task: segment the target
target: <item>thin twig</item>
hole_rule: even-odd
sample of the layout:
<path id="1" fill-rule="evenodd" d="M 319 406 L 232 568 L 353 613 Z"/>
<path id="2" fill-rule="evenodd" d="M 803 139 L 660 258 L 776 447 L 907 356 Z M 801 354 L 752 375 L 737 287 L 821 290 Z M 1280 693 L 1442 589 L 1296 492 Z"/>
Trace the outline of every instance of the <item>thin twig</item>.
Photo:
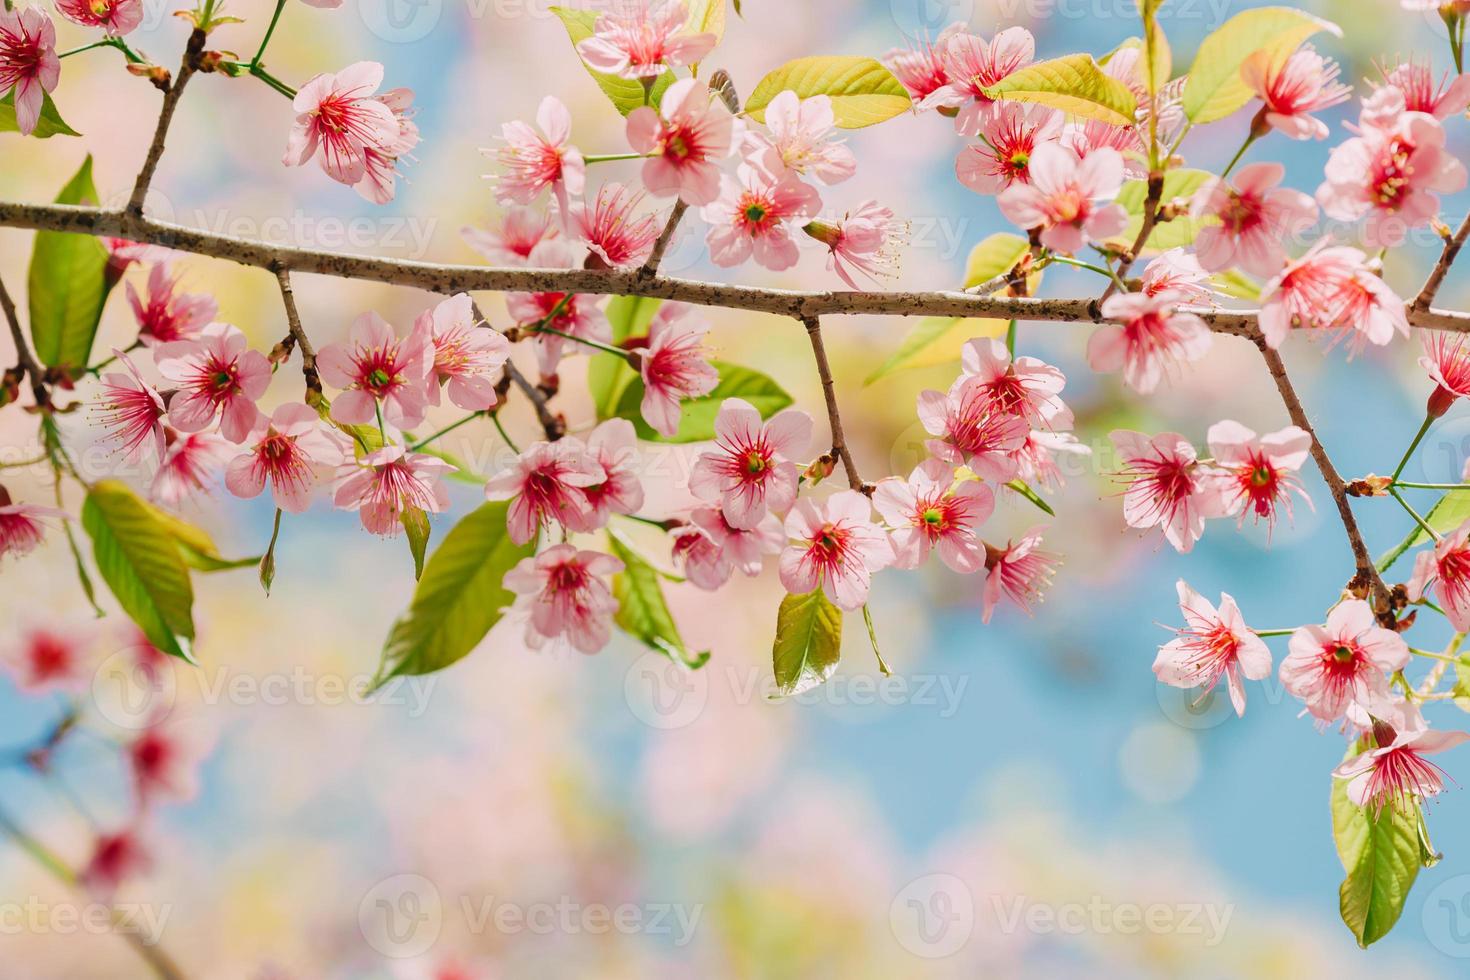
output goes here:
<path id="1" fill-rule="evenodd" d="M 681 199 L 675 202 L 668 221 L 655 243 L 648 258 L 637 274 L 641 278 L 651 278 L 655 275 L 679 224 L 687 209 L 686 203 Z"/>
<path id="2" fill-rule="evenodd" d="M 1101 296 L 1099 302 L 1105 300 L 1114 292 L 1144 248 L 1156 224 L 1161 203 L 1164 183 L 1164 173 L 1156 172 L 1149 175 L 1147 186 L 1147 195 L 1144 203 L 1140 230 L 1129 253 L 1121 258 L 1115 277 Z"/>
<path id="3" fill-rule="evenodd" d="M 20 324 L 16 307 L 2 280 L 0 280 L 0 306 L 8 325 L 17 354 L 17 364 L 30 379 L 33 393 L 37 404 L 43 406 L 49 404 L 49 395 L 45 380 L 45 373 L 30 351 Z"/>
<path id="4" fill-rule="evenodd" d="M 532 404 L 538 420 L 548 441 L 557 441 L 566 434 L 566 421 L 550 409 L 548 395 L 534 384 L 511 362 L 507 361 L 504 366 L 505 374 L 523 393 Z M 472 302 L 472 312 L 478 326 L 487 329 L 494 329 L 477 304 Z"/>
<path id="5" fill-rule="evenodd" d="M 821 326 L 818 318 L 813 316 L 800 318 L 811 344 L 816 365 L 822 386 L 832 435 L 832 450 L 841 460 L 851 488 L 867 494 L 872 490 L 863 481 L 848 447 L 836 398 L 835 384 L 821 334 Z"/>
<path id="6" fill-rule="evenodd" d="M 176 108 L 185 86 L 198 66 L 207 36 L 203 30 L 195 29 L 191 34 L 179 71 L 165 95 L 155 131 L 143 165 L 139 172 L 127 206 L 128 213 L 137 216 L 142 216 L 144 203 L 150 184 L 163 153 L 168 132 Z"/>
<path id="7" fill-rule="evenodd" d="M 308 391 L 321 395 L 322 387 L 316 364 L 316 353 L 302 325 L 295 300 L 289 270 L 279 267 L 275 271 L 287 317 L 290 333 L 302 355 L 302 369 Z"/>
<path id="8" fill-rule="evenodd" d="M 1446 237 L 1442 253 L 1418 294 L 1411 305 L 1414 310 L 1427 310 L 1434 299 L 1450 268 L 1470 234 L 1470 212 L 1466 217 L 1454 235 Z"/>

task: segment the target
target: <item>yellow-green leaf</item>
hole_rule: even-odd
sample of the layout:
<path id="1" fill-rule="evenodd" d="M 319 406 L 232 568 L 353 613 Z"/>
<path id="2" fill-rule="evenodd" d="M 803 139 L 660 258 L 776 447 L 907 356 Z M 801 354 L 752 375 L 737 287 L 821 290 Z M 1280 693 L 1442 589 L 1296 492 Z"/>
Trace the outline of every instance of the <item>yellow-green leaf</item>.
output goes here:
<path id="1" fill-rule="evenodd" d="M 783 696 L 793 696 L 817 686 L 829 678 L 839 664 L 843 614 L 819 588 L 805 595 L 788 594 L 781 602 L 773 651 L 773 667 L 778 693 Z"/>
<path id="2" fill-rule="evenodd" d="M 624 387 L 614 415 L 632 421 L 639 439 L 650 442 L 684 443 L 710 440 L 715 437 L 715 420 L 724 401 L 729 398 L 741 398 L 758 410 L 762 418 L 768 418 L 793 403 L 792 397 L 771 378 L 751 368 L 715 361 L 710 363 L 720 375 L 717 385 L 708 394 L 682 400 L 680 407 L 680 426 L 673 437 L 666 437 L 649 426 L 642 416 L 641 409 L 644 387 L 641 379 L 636 377 Z"/>
<path id="3" fill-rule="evenodd" d="M 997 338 L 1005 336 L 1009 321 L 994 319 L 947 317 L 925 317 L 913 326 L 903 339 L 897 351 L 864 380 L 865 386 L 898 372 L 959 362 L 963 345 L 972 338 L 983 337 Z"/>
<path id="4" fill-rule="evenodd" d="M 1144 247 L 1144 252 L 1156 252 L 1192 244 L 1204 222 L 1193 219 L 1186 211 L 1171 219 L 1157 223 Z M 1128 211 L 1129 221 L 1124 231 L 1108 240 L 1111 244 L 1130 249 L 1142 228 L 1144 206 L 1147 198 L 1147 182 L 1142 180 L 1126 181 L 1115 200 Z M 1213 176 L 1206 171 L 1184 168 L 1169 171 L 1165 177 L 1161 199 L 1162 205 L 1178 199 L 1188 198 Z"/>
<path id="5" fill-rule="evenodd" d="M 1009 272 L 1029 249 L 1029 241 L 1017 235 L 1006 233 L 997 233 L 989 236 L 973 247 L 967 259 L 964 288 L 969 289 Z"/>
<path id="6" fill-rule="evenodd" d="M 622 115 L 626 116 L 636 109 L 644 105 L 658 106 L 663 93 L 676 80 L 672 71 L 665 71 L 657 77 L 650 91 L 646 91 L 642 82 L 596 71 L 584 63 L 584 68 Z M 596 11 L 573 10 L 561 7 L 550 7 L 551 11 L 561 19 L 574 46 L 592 35 L 599 15 Z"/>
<path id="7" fill-rule="evenodd" d="M 400 512 L 400 522 L 404 529 L 414 563 L 415 579 L 422 579 L 427 548 L 431 532 L 431 526 L 426 512 L 420 508 L 410 507 Z"/>
<path id="8" fill-rule="evenodd" d="M 111 283 L 105 273 L 108 252 L 92 235 L 41 231 L 36 235 L 28 278 L 28 302 L 33 345 L 38 358 L 49 367 L 67 367 L 77 372 L 86 366 Z M 89 155 L 57 197 L 56 204 L 96 204 L 100 200 L 92 179 L 92 159 Z"/>
<path id="9" fill-rule="evenodd" d="M 624 563 L 624 570 L 613 577 L 612 591 L 620 606 L 614 620 L 624 632 L 653 649 L 690 668 L 701 667 L 709 660 L 709 651 L 692 652 L 686 647 L 664 597 L 658 570 L 641 558 L 617 531 L 609 531 L 609 540 L 612 554 Z"/>
<path id="10" fill-rule="evenodd" d="M 873 58 L 849 56 L 816 56 L 796 59 L 774 70 L 763 78 L 747 100 L 746 111 L 753 119 L 764 122 L 764 110 L 778 94 L 789 89 L 802 99 L 820 95 L 830 96 L 837 126 L 850 129 L 861 128 L 883 122 L 909 109 L 912 102 L 907 90 L 887 68 Z"/>
<path id="11" fill-rule="evenodd" d="M 30 135 L 36 138 L 48 138 L 54 135 L 81 136 L 81 134 L 72 129 L 61 117 L 49 94 L 43 93 L 43 102 L 39 118 L 35 127 Z M 0 132 L 19 132 L 14 105 L 14 90 L 0 99 Z"/>
<path id="12" fill-rule="evenodd" d="M 1443 535 L 1451 533 L 1470 519 L 1470 490 L 1454 490 L 1445 494 L 1425 516 L 1425 521 L 1438 534 Z M 1428 541 L 1429 536 L 1425 530 L 1416 523 L 1402 541 L 1379 558 L 1377 564 L 1380 573 L 1385 572 L 1408 550 Z"/>
<path id="13" fill-rule="evenodd" d="M 1283 59 L 1314 34 L 1323 30 L 1341 37 L 1341 31 L 1336 25 L 1297 9 L 1281 7 L 1262 7 L 1243 11 L 1231 18 L 1202 42 L 1191 67 L 1182 97 L 1182 107 L 1187 117 L 1198 125 L 1227 117 L 1246 104 L 1254 95 L 1241 77 L 1241 64 L 1258 51 L 1269 51 L 1273 59 Z"/>
<path id="14" fill-rule="evenodd" d="M 723 39 L 726 25 L 726 0 L 689 0 L 689 17 L 686 23 L 686 32 L 691 34 L 706 33 L 714 34 L 718 42 Z"/>
<path id="15" fill-rule="evenodd" d="M 614 417 L 624 391 L 638 376 L 624 357 L 605 352 L 597 352 L 591 356 L 588 366 L 588 383 L 599 422 Z M 611 344 L 618 345 L 632 337 L 646 336 L 653 318 L 661 305 L 662 300 L 643 297 L 615 296 L 607 304 L 605 312 L 611 328 Z"/>
<path id="16" fill-rule="evenodd" d="M 1388 934 L 1400 917 L 1408 894 L 1421 866 L 1434 860 L 1422 850 L 1419 823 L 1423 818 L 1417 802 L 1409 813 L 1387 805 L 1377 814 L 1356 805 L 1347 797 L 1348 780 L 1334 779 L 1331 791 L 1331 808 L 1335 843 L 1346 877 L 1339 889 L 1340 915 L 1358 942 L 1364 948 Z M 1362 740 L 1348 749 L 1348 758 L 1372 746 L 1368 740 Z"/>
<path id="17" fill-rule="evenodd" d="M 1123 83 L 1106 75 L 1089 54 L 1075 54 L 1034 64 L 1016 71 L 983 90 L 990 98 L 1041 104 L 1078 116 L 1116 125 L 1132 124 L 1136 117 L 1136 97 Z"/>
<path id="18" fill-rule="evenodd" d="M 253 566 L 261 560 L 261 556 L 257 555 L 239 559 L 229 559 L 224 557 L 207 531 L 182 519 L 176 515 L 145 503 L 150 511 L 172 538 L 184 563 L 195 570 L 206 572 L 223 571 Z"/>

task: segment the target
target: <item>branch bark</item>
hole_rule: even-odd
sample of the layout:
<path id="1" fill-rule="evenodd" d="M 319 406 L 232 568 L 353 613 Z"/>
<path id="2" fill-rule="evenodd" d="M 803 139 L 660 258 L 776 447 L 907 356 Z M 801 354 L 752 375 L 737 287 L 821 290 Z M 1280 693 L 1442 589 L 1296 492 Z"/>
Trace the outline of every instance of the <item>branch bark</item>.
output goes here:
<path id="1" fill-rule="evenodd" d="M 863 481 L 847 444 L 835 391 L 835 384 L 821 334 L 820 320 L 814 316 L 800 318 L 809 338 L 822 387 L 832 436 L 832 451 L 841 460 L 851 488 L 864 493 L 870 493 L 870 487 Z"/>
<path id="2" fill-rule="evenodd" d="M 294 292 L 288 269 L 278 267 L 275 271 L 287 317 L 289 331 L 302 355 L 302 369 L 308 391 L 321 395 L 322 387 L 316 364 L 316 354 L 308 336 L 303 328 L 294 296 Z"/>
<path id="3" fill-rule="evenodd" d="M 646 262 L 639 270 L 640 278 L 650 278 L 655 275 L 671 241 L 687 209 L 686 203 L 680 199 L 675 202 L 668 221 L 655 243 Z"/>
<path id="4" fill-rule="evenodd" d="M 188 81 L 197 68 L 206 40 L 205 31 L 196 28 L 191 34 L 178 74 L 165 93 L 154 135 L 143 164 L 137 177 L 127 207 L 127 213 L 141 217 L 146 196 L 153 177 L 164 151 L 168 132 L 179 100 Z"/>
<path id="5" fill-rule="evenodd" d="M 1470 234 L 1470 212 L 1454 235 L 1445 239 L 1445 243 L 1441 256 L 1427 278 L 1423 286 L 1411 305 L 1412 310 L 1427 310 L 1434 299 L 1450 268 Z"/>
<path id="6" fill-rule="evenodd" d="M 49 404 L 49 394 L 45 381 L 45 373 L 33 356 L 30 350 L 20 324 L 16 307 L 2 280 L 0 280 L 0 307 L 6 320 L 17 354 L 17 365 L 28 376 L 37 405 L 42 406 Z"/>
<path id="7" fill-rule="evenodd" d="M 505 374 L 511 381 L 530 401 L 547 440 L 556 441 L 566 434 L 566 421 L 550 409 L 548 395 L 533 383 L 511 362 L 507 361 L 504 366 Z M 485 329 L 494 329 L 477 304 L 472 301 L 472 312 L 478 326 Z"/>

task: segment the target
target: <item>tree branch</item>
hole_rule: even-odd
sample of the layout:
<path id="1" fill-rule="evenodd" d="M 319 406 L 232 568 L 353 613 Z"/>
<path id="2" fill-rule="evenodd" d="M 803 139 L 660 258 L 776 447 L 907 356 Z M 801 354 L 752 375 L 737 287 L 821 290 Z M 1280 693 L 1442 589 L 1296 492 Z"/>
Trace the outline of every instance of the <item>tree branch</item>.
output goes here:
<path id="1" fill-rule="evenodd" d="M 165 93 L 154 135 L 143 164 L 135 182 L 126 210 L 133 215 L 141 217 L 146 196 L 154 174 L 163 154 L 168 131 L 176 108 L 185 86 L 197 68 L 206 40 L 205 31 L 196 28 L 191 34 L 178 74 Z"/>
<path id="2" fill-rule="evenodd" d="M 1427 278 L 1423 286 L 1411 305 L 1413 310 L 1428 310 L 1450 268 L 1470 234 L 1470 212 L 1469 212 L 1456 233 L 1452 236 L 1447 236 L 1441 256 Z"/>
<path id="3" fill-rule="evenodd" d="M 639 270 L 639 277 L 645 279 L 653 277 L 656 273 L 675 232 L 687 209 L 686 203 L 681 198 L 675 202 L 668 221 L 655 243 L 646 262 Z"/>
<path id="4" fill-rule="evenodd" d="M 823 390 L 832 437 L 832 452 L 841 460 L 851 488 L 869 494 L 872 490 L 862 479 L 847 445 L 835 392 L 835 384 L 821 334 L 820 320 L 813 315 L 800 318 L 810 341 Z"/>
<path id="5" fill-rule="evenodd" d="M 278 266 L 274 271 L 278 282 L 288 322 L 290 334 L 302 354 L 302 370 L 308 390 L 318 395 L 322 394 L 322 386 L 316 366 L 316 353 L 302 325 L 295 300 L 289 270 Z"/>
<path id="6" fill-rule="evenodd" d="M 504 372 L 511 381 L 530 401 L 547 440 L 555 442 L 566 434 L 566 424 L 564 419 L 550 409 L 548 395 L 528 379 L 511 361 L 507 360 L 504 366 Z M 477 304 L 472 301 L 472 312 L 478 326 L 487 329 L 494 329 Z"/>
<path id="7" fill-rule="evenodd" d="M 1164 173 L 1156 172 L 1149 175 L 1147 186 L 1147 195 L 1144 203 L 1140 230 L 1129 253 L 1121 258 L 1114 282 L 1110 283 L 1100 298 L 1099 302 L 1107 299 L 1116 290 L 1118 281 L 1123 279 L 1144 248 L 1156 224 L 1162 200 L 1164 181 Z"/>
<path id="8" fill-rule="evenodd" d="M 20 324 L 16 307 L 2 280 L 0 280 L 0 307 L 7 322 L 17 354 L 17 365 L 29 377 L 37 406 L 49 405 L 49 395 L 45 380 L 45 373 L 31 353 Z"/>

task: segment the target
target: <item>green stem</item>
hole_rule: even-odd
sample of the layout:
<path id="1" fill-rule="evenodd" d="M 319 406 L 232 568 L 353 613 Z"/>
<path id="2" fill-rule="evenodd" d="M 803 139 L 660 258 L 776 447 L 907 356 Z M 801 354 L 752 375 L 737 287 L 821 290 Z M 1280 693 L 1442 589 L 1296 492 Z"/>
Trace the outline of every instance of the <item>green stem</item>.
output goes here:
<path id="1" fill-rule="evenodd" d="M 555 335 L 598 350 L 620 356 L 633 362 L 633 354 L 627 350 L 587 338 L 582 338 L 570 333 L 546 326 L 539 326 L 527 329 L 532 333 L 541 333 Z"/>
<path id="2" fill-rule="evenodd" d="M 43 454 L 37 457 L 10 462 L 0 462 L 0 469 L 22 468 L 40 464 L 48 461 L 48 456 Z"/>
<path id="3" fill-rule="evenodd" d="M 1008 351 L 1013 360 L 1015 356 L 1018 327 L 1018 321 L 1015 319 L 1011 319 L 1008 324 L 1005 343 Z"/>
<path id="4" fill-rule="evenodd" d="M 627 153 L 606 154 L 594 155 L 586 155 L 583 157 L 584 163 L 588 164 L 623 161 L 639 159 L 646 159 L 648 155 L 642 153 L 631 152 Z"/>
<path id="5" fill-rule="evenodd" d="M 1454 664 L 1459 663 L 1459 658 L 1455 656 L 1449 656 L 1444 654 L 1422 650 L 1417 648 L 1409 647 L 1409 651 L 1412 655 Z"/>
<path id="6" fill-rule="evenodd" d="M 251 75 L 258 78 L 272 88 L 288 98 L 294 99 L 297 93 L 295 89 L 276 78 L 259 65 L 249 65 L 248 69 Z"/>
<path id="7" fill-rule="evenodd" d="M 520 450 L 505 429 L 501 421 L 498 412 L 490 415 L 492 421 L 500 436 L 511 450 L 519 456 Z"/>
<path id="8" fill-rule="evenodd" d="M 1270 629 L 1266 630 L 1254 630 L 1257 636 L 1262 638 L 1286 636 L 1292 635 L 1297 631 L 1294 629 Z"/>
<path id="9" fill-rule="evenodd" d="M 1258 137 L 1253 131 L 1247 137 L 1228 165 L 1221 174 L 1222 181 L 1230 173 L 1246 152 L 1251 147 Z"/>
<path id="10" fill-rule="evenodd" d="M 77 882 L 77 875 L 64 861 L 48 848 L 26 832 L 5 813 L 0 811 L 0 830 L 51 874 L 66 885 L 75 886 Z"/>
<path id="11" fill-rule="evenodd" d="M 1394 485 L 1401 488 L 1450 491 L 1470 489 L 1470 484 L 1462 483 L 1423 483 L 1400 481 L 1394 481 Z"/>
<path id="12" fill-rule="evenodd" d="M 276 27 L 287 0 L 277 0 L 276 6 L 264 36 L 250 64 L 252 71 L 258 67 Z"/>
<path id="13" fill-rule="evenodd" d="M 1172 158 L 1182 144 L 1186 135 L 1189 133 L 1193 125 L 1193 122 L 1186 122 L 1172 146 L 1171 146 L 1167 155 Z"/>
<path id="14" fill-rule="evenodd" d="M 63 59 L 81 53 L 101 47 L 115 47 L 114 39 L 110 38 L 104 38 L 104 39 L 88 44 L 72 48 L 57 54 L 57 59 Z"/>
<path id="15" fill-rule="evenodd" d="M 425 438 L 417 441 L 409 447 L 409 451 L 416 451 L 460 427 L 476 419 L 483 417 L 487 413 L 481 412 L 474 412 L 448 425 Z"/>
<path id="16" fill-rule="evenodd" d="M 1392 474 L 1391 481 L 1396 482 L 1408 463 L 1412 455 L 1427 433 L 1434 419 L 1434 415 L 1426 415 L 1425 420 L 1409 445 Z"/>
<path id="17" fill-rule="evenodd" d="M 377 425 L 379 430 L 383 445 L 386 446 L 388 442 L 380 401 L 379 403 L 375 398 L 374 403 Z"/>
<path id="18" fill-rule="evenodd" d="M 1096 265 L 1067 256 L 1052 254 L 1051 261 L 1091 271 L 1109 279 L 1126 291 L 1126 286 L 1113 270 Z"/>
<path id="19" fill-rule="evenodd" d="M 1442 538 L 1425 520 L 1416 510 L 1407 503 L 1394 487 L 1389 487 L 1389 493 L 1430 537 L 1437 542 Z"/>

